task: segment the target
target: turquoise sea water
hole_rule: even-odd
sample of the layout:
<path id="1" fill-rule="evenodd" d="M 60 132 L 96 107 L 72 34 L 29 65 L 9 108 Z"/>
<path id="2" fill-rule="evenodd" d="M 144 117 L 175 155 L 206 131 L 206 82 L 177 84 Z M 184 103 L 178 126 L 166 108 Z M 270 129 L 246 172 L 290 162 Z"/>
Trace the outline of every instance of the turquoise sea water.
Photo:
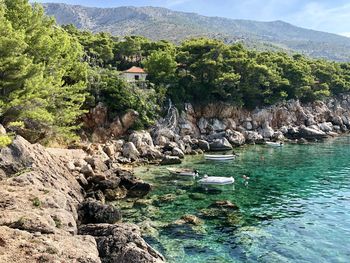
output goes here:
<path id="1" fill-rule="evenodd" d="M 146 229 L 146 240 L 167 257 L 168 262 L 283 262 L 350 262 L 350 137 L 342 137 L 323 142 L 304 145 L 286 145 L 280 149 L 261 145 L 244 147 L 237 150 L 239 156 L 235 161 L 221 162 L 204 161 L 202 156 L 188 157 L 180 167 L 192 167 L 204 174 L 220 176 L 233 176 L 236 181 L 234 185 L 205 189 L 192 180 L 184 181 L 170 176 L 164 167 L 140 167 L 136 172 L 138 176 L 154 185 L 154 189 L 145 200 L 140 200 L 152 205 L 144 206 L 140 205 L 124 204 L 124 216 L 126 220 L 138 223 Z M 240 207 L 239 211 L 224 209 L 210 208 L 211 203 L 220 200 L 228 200 Z M 195 215 L 201 220 L 202 224 L 195 226 L 188 224 L 173 224 L 185 214 Z M 249 176 L 250 180 L 243 180 L 243 175 Z"/>

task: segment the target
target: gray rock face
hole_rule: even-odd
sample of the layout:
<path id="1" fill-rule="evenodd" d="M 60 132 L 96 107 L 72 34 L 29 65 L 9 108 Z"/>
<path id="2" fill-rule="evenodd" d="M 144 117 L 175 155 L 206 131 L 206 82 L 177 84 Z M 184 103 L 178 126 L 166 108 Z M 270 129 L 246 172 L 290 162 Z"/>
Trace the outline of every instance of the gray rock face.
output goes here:
<path id="1" fill-rule="evenodd" d="M 94 236 L 96 240 L 98 249 L 102 262 L 115 263 L 160 263 L 165 261 L 164 257 L 151 247 L 141 238 L 141 234 L 139 229 L 137 226 L 129 224 L 122 224 L 118 223 L 113 225 L 105 224 L 92 225 L 92 224 L 81 226 L 78 234 Z"/>
<path id="2" fill-rule="evenodd" d="M 223 139 L 217 139 L 210 143 L 210 150 L 213 151 L 221 151 L 232 150 L 233 148 L 229 141 L 225 138 L 221 138 Z"/>

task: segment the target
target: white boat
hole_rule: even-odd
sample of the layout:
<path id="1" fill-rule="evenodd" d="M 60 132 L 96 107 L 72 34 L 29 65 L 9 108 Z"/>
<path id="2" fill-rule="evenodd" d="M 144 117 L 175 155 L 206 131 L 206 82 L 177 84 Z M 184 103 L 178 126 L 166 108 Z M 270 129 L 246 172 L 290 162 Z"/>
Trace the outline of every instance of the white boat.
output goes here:
<path id="1" fill-rule="evenodd" d="M 180 176 L 185 176 L 192 177 L 190 176 L 194 177 L 198 176 L 198 172 L 196 170 L 190 169 L 173 168 L 167 168 L 167 170 L 168 170 L 170 174 Z"/>
<path id="2" fill-rule="evenodd" d="M 231 160 L 235 159 L 235 155 L 230 154 L 228 155 L 210 155 L 206 154 L 205 156 L 204 154 L 204 158 L 207 160 L 216 160 L 218 161 Z"/>
<path id="3" fill-rule="evenodd" d="M 223 177 L 207 176 L 207 175 L 198 181 L 198 182 L 203 185 L 224 185 L 233 184 L 234 182 L 234 178 L 232 177 Z"/>
<path id="4" fill-rule="evenodd" d="M 266 142 L 266 145 L 273 147 L 282 147 L 283 145 L 283 143 L 281 142 Z"/>

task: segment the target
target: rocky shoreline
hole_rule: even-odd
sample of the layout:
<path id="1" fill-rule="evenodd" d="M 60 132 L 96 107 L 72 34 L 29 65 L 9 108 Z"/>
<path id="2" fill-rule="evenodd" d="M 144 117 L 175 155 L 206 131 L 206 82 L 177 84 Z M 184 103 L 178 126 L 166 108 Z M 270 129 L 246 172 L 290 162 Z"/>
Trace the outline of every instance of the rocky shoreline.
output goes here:
<path id="1" fill-rule="evenodd" d="M 302 104 L 298 101 L 293 100 L 268 107 L 251 111 L 226 104 L 211 104 L 203 106 L 194 106 L 187 103 L 181 113 L 174 107 L 170 108 L 166 117 L 162 119 L 149 131 L 132 131 L 123 134 L 117 133 L 124 139 L 114 140 L 106 140 L 106 134 L 113 136 L 113 131 L 125 130 L 125 125 L 131 128 L 136 113 L 127 113 L 122 117 L 117 119 L 116 123 L 106 123 L 108 111 L 100 105 L 89 113 L 89 118 L 94 120 L 95 126 L 90 124 L 93 140 L 98 143 L 85 146 L 87 151 L 92 147 L 107 155 L 106 159 L 122 164 L 152 163 L 168 165 L 181 163 L 181 159 L 188 154 L 194 155 L 209 151 L 226 151 L 245 144 L 265 143 L 267 141 L 286 141 L 292 143 L 305 143 L 309 141 L 315 141 L 349 132 L 350 126 L 350 95 L 346 94 L 335 98 L 331 98 L 325 101 L 318 101 L 308 104 Z M 119 122 L 120 127 L 116 128 Z"/>
<path id="2" fill-rule="evenodd" d="M 89 263 L 112 262 L 164 262 L 164 257 L 154 250 L 142 239 L 140 230 L 136 225 L 123 223 L 121 213 L 118 207 L 105 203 L 105 198 L 110 201 L 127 196 L 142 196 L 150 192 L 151 186 L 134 177 L 132 173 L 118 168 L 109 167 L 99 156 L 89 156 L 81 150 L 47 149 L 37 144 L 31 144 L 18 135 L 8 147 L 0 150 L 0 262 L 74 262 Z M 69 165 L 72 160 L 74 164 L 82 165 L 81 170 L 85 175 L 69 170 Z"/>
<path id="3" fill-rule="evenodd" d="M 164 257 L 148 245 L 143 239 L 139 227 L 133 224 L 123 223 L 120 209 L 112 204 L 113 201 L 128 198 L 142 198 L 151 191 L 151 185 L 135 177 L 131 171 L 125 169 L 125 165 L 152 164 L 170 165 L 180 163 L 186 154 L 201 154 L 208 151 L 219 151 L 230 150 L 247 143 L 263 143 L 267 141 L 287 141 L 295 143 L 304 143 L 310 140 L 319 140 L 347 132 L 350 127 L 350 95 L 343 95 L 323 102 L 302 105 L 297 101 L 290 101 L 267 108 L 250 111 L 223 104 L 194 107 L 188 103 L 180 114 L 173 106 L 169 110 L 167 116 L 163 119 L 150 131 L 137 131 L 127 132 L 137 114 L 133 112 L 127 113 L 114 124 L 106 123 L 106 112 L 101 105 L 89 113 L 89 119 L 94 119 L 94 124 L 89 126 L 92 132 L 95 143 L 84 143 L 73 145 L 68 149 L 45 148 L 37 144 L 31 144 L 20 136 L 15 137 L 11 145 L 0 150 L 0 262 L 97 262 L 165 262 Z M 120 139 L 105 140 L 117 134 Z"/>

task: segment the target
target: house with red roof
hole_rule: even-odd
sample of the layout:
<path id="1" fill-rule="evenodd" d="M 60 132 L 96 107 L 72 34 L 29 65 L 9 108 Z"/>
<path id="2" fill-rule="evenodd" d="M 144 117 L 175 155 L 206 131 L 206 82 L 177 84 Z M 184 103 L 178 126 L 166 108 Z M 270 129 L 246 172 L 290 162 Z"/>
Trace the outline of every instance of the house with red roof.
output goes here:
<path id="1" fill-rule="evenodd" d="M 139 67 L 134 66 L 129 69 L 124 71 L 123 72 L 122 74 L 126 81 L 129 82 L 137 82 L 141 81 L 141 82 L 146 80 L 147 74 L 143 69 Z"/>

